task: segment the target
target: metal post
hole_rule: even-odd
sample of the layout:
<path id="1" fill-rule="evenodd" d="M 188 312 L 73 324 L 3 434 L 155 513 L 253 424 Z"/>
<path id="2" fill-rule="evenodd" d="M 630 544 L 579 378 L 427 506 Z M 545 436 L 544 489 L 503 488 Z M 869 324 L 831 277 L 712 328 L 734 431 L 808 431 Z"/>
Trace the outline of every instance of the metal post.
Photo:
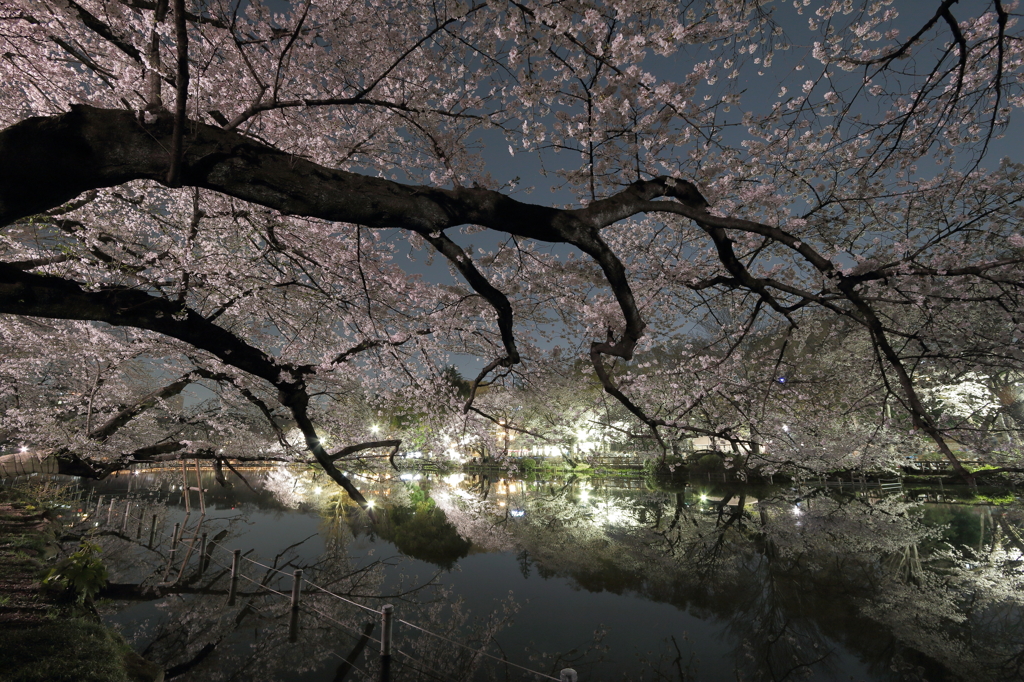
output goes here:
<path id="1" fill-rule="evenodd" d="M 139 519 L 136 531 L 135 539 L 138 540 L 141 538 L 142 531 L 144 523 L 144 510 L 140 512 Z"/>
<path id="2" fill-rule="evenodd" d="M 180 523 L 175 523 L 173 530 L 171 550 L 170 549 L 172 560 L 175 552 L 176 552 L 179 539 L 178 536 L 179 535 Z"/>
<path id="3" fill-rule="evenodd" d="M 122 523 L 122 528 L 121 530 L 122 534 L 127 534 L 129 520 L 132 503 L 130 499 L 126 501 L 124 516 Z"/>
<path id="4" fill-rule="evenodd" d="M 176 523 L 173 530 L 171 546 L 168 554 L 168 558 L 163 577 L 162 582 L 166 584 L 167 583 L 172 565 L 174 564 L 178 541 L 178 531 L 181 523 Z"/>
<path id="5" fill-rule="evenodd" d="M 238 578 L 238 568 L 241 551 L 237 549 L 232 552 L 231 576 L 228 603 L 229 606 L 234 606 L 236 597 Z"/>
<path id="6" fill-rule="evenodd" d="M 303 573 L 301 569 L 297 569 L 293 574 L 293 582 L 291 598 L 291 614 L 289 628 L 289 642 L 293 643 L 297 641 L 298 627 L 299 601 L 301 589 L 302 577 Z"/>
<path id="7" fill-rule="evenodd" d="M 99 516 L 101 508 L 102 508 L 105 495 L 100 494 L 98 498 L 97 504 L 95 510 L 95 516 Z"/>
<path id="8" fill-rule="evenodd" d="M 201 536 L 199 563 L 198 576 L 202 577 L 204 572 L 206 559 L 207 543 L 207 533 L 203 532 Z"/>
<path id="9" fill-rule="evenodd" d="M 381 615 L 382 619 L 381 652 L 380 659 L 381 666 L 380 679 L 381 682 L 390 682 L 390 668 L 392 644 L 392 633 L 394 605 L 387 604 L 382 607 Z"/>
<path id="10" fill-rule="evenodd" d="M 149 536 L 148 548 L 152 549 L 154 545 L 155 532 L 157 520 L 157 514 L 152 514 L 151 528 Z M 141 526 L 141 520 L 140 523 Z"/>
<path id="11" fill-rule="evenodd" d="M 109 526 L 112 520 L 112 516 L 115 502 L 115 498 L 112 496 L 108 507 L 108 511 L 106 523 Z"/>

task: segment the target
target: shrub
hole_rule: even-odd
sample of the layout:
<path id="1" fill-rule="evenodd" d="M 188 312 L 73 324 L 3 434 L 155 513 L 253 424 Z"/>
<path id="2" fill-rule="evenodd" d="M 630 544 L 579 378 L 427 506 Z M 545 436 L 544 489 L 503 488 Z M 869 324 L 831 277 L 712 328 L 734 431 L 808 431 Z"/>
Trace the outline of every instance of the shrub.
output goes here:
<path id="1" fill-rule="evenodd" d="M 725 467 L 723 457 L 718 454 L 706 454 L 698 459 L 696 462 L 691 465 L 691 470 L 695 472 L 706 473 L 714 473 L 724 471 Z"/>
<path id="2" fill-rule="evenodd" d="M 79 549 L 50 570 L 42 582 L 45 586 L 58 587 L 81 604 L 90 604 L 107 582 L 107 569 L 98 555 L 101 549 L 96 543 L 83 542 Z"/>

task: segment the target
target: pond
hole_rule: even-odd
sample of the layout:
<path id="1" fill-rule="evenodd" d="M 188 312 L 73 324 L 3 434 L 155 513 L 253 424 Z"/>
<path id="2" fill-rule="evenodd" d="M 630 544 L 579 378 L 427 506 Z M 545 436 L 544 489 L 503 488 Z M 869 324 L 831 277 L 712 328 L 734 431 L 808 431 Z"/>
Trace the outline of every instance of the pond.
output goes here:
<path id="1" fill-rule="evenodd" d="M 827 490 L 699 484 L 663 489 L 641 479 L 514 480 L 487 476 L 407 474 L 355 480 L 375 505 L 368 515 L 311 469 L 281 467 L 244 472 L 248 485 L 232 475 L 230 488 L 219 487 L 209 470 L 202 473 L 204 515 L 197 492 L 190 492 L 187 512 L 181 470 L 138 471 L 94 484 L 82 501 L 90 515 L 79 527 L 92 529 L 104 548 L 115 597 L 100 609 L 106 621 L 122 630 L 140 653 L 164 666 L 174 680 L 237 680 L 327 681 L 379 679 L 381 606 L 394 604 L 391 680 L 544 680 L 572 667 L 581 680 L 1020 680 L 1024 657 L 1021 508 L 919 503 L 868 489 Z M 292 623 L 291 598 L 295 569 L 303 570 L 297 615 Z M 230 605 L 232 551 L 240 550 L 234 604 Z M 175 524 L 182 539 L 172 551 Z"/>

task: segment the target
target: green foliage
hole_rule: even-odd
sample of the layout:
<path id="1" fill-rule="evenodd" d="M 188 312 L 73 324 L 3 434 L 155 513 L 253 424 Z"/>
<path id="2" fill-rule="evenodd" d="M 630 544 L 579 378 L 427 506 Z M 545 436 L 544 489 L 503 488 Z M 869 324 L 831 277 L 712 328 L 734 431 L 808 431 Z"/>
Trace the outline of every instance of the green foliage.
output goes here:
<path id="1" fill-rule="evenodd" d="M 536 460 L 532 458 L 524 458 L 521 463 L 523 471 L 528 474 L 532 474 L 536 470 L 538 465 Z"/>
<path id="2" fill-rule="evenodd" d="M 993 505 L 1007 505 L 1013 503 L 1015 500 L 1015 496 L 1011 494 L 1006 494 L 1004 495 L 977 495 L 977 499 Z"/>
<path id="3" fill-rule="evenodd" d="M 79 604 L 90 604 L 107 582 L 107 569 L 98 555 L 101 548 L 93 543 L 83 542 L 78 550 L 62 561 L 55 567 L 49 571 L 42 583 L 47 586 L 56 586 L 71 594 Z"/>
<path id="4" fill-rule="evenodd" d="M 921 521 L 925 526 L 941 528 L 941 535 L 931 541 L 922 544 L 922 550 L 930 550 L 944 543 L 948 543 L 957 547 L 977 547 L 981 536 L 978 516 L 969 508 L 950 505 L 924 505 L 921 514 Z"/>
<path id="5" fill-rule="evenodd" d="M 433 500 L 428 497 L 428 492 L 418 486 L 410 486 L 410 505 L 389 509 L 389 527 L 380 530 L 381 536 L 394 543 L 403 554 L 434 564 L 445 569 L 451 569 L 454 563 L 468 554 L 472 544 L 457 534 L 456 529 L 448 522 L 444 512 L 437 508 Z"/>
<path id="6" fill-rule="evenodd" d="M 57 483 L 47 480 L 43 481 L 38 478 L 29 478 L 11 485 L 0 490 L 0 501 L 11 503 L 18 507 L 27 511 L 45 511 L 57 509 L 71 502 L 72 486 L 62 483 Z"/>
<path id="7" fill-rule="evenodd" d="M 691 470 L 695 472 L 704 473 L 716 473 L 724 471 L 725 465 L 722 456 L 715 454 L 706 454 L 691 465 Z"/>
<path id="8" fill-rule="evenodd" d="M 457 368 L 453 366 L 447 366 L 442 375 L 442 380 L 454 389 L 459 398 L 464 400 L 468 398 L 471 392 L 472 383 L 463 378 Z"/>

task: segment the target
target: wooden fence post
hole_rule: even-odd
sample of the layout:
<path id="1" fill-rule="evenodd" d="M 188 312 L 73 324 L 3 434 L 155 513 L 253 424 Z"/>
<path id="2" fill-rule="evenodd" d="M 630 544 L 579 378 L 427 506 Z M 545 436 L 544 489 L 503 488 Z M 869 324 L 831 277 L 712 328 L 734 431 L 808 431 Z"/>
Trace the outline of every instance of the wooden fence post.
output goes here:
<path id="1" fill-rule="evenodd" d="M 197 480 L 197 489 L 199 496 L 201 514 L 206 515 L 205 497 L 202 485 L 200 466 L 199 460 L 197 457 L 194 461 Z"/>
<path id="2" fill-rule="evenodd" d="M 182 485 L 182 494 L 184 498 L 186 513 L 187 514 L 191 512 L 189 489 L 187 472 L 185 460 L 181 459 Z"/>

